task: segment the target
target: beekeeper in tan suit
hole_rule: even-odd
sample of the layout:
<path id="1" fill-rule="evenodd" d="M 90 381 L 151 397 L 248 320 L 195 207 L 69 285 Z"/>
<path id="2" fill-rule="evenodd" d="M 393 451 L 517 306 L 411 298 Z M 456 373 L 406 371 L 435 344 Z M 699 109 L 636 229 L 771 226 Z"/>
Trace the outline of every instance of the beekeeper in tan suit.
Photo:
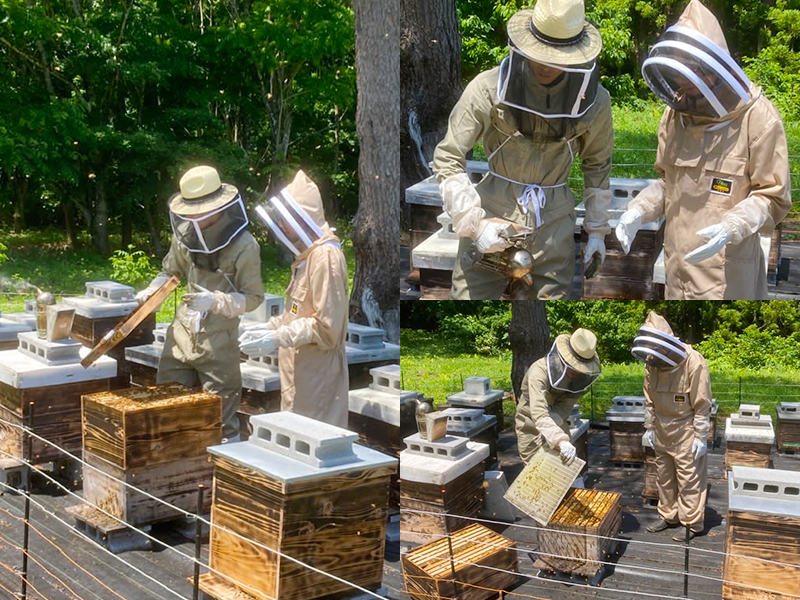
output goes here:
<path id="1" fill-rule="evenodd" d="M 547 355 L 536 361 L 530 366 L 523 379 L 520 398 L 517 404 L 516 427 L 519 455 L 526 465 L 545 441 L 551 449 L 558 450 L 563 461 L 568 464 L 576 457 L 576 449 L 570 440 L 569 427 L 567 419 L 575 404 L 601 374 L 600 360 L 596 352 L 596 336 L 589 330 L 579 328 L 572 335 L 564 334 L 558 336 Z"/>
<path id="2" fill-rule="evenodd" d="M 222 396 L 223 441 L 238 441 L 239 424 L 237 415 L 242 389 L 238 343 L 239 317 L 246 312 L 255 309 L 264 299 L 259 245 L 247 229 L 248 220 L 243 200 L 235 187 L 221 182 L 217 170 L 208 166 L 198 166 L 188 171 L 180 180 L 180 191 L 169 200 L 169 208 L 173 235 L 170 250 L 163 260 L 161 272 L 146 289 L 137 294 L 137 300 L 142 303 L 172 275 L 186 280 L 188 289 L 169 328 L 157 371 L 157 383 L 175 382 L 194 387 L 200 384 L 205 391 Z"/>
<path id="3" fill-rule="evenodd" d="M 787 142 L 781 118 L 774 106 L 749 79 L 729 55 L 722 29 L 712 13 L 697 0 L 691 1 L 678 21 L 652 49 L 641 70 L 646 81 L 655 94 L 668 104 L 660 123 L 656 164 L 662 178 L 641 192 L 628 206 L 615 231 L 626 253 L 641 224 L 666 216 L 664 244 L 666 264 L 666 299 L 767 299 L 766 267 L 758 233 L 769 235 L 791 209 L 791 200 Z"/>
<path id="4" fill-rule="evenodd" d="M 568 294 L 575 271 L 575 199 L 567 181 L 575 157 L 580 155 L 585 187 L 583 198 L 587 209 L 583 227 L 589 235 L 584 260 L 604 259 L 610 200 L 609 181 L 613 142 L 613 131 L 610 95 L 599 83 L 596 59 L 603 45 L 598 30 L 585 21 L 583 0 L 539 0 L 533 8 L 519 11 L 508 22 L 510 54 L 498 67 L 479 74 L 467 87 L 450 115 L 447 134 L 434 151 L 433 169 L 438 179 L 445 211 L 452 217 L 453 229 L 461 239 L 453 275 L 452 299 L 499 299 L 509 281 L 507 277 L 474 264 L 467 256 L 476 248 L 482 254 L 504 251 L 511 243 L 500 234 L 508 226 L 488 219 L 499 218 L 528 227 L 531 232 L 523 244 L 533 257 L 533 285 L 523 288 L 529 298 L 563 298 Z M 465 171 L 467 155 L 482 138 L 490 172 L 474 186 Z"/>
<path id="5" fill-rule="evenodd" d="M 348 394 L 349 382 L 345 346 L 348 322 L 348 274 L 346 260 L 338 238 L 325 221 L 322 201 L 318 187 L 300 170 L 292 182 L 264 206 L 257 207 L 256 211 L 279 241 L 296 256 L 291 268 L 292 278 L 286 291 L 284 312 L 261 327 L 248 329 L 240 338 L 242 352 L 249 355 L 266 355 L 278 350 L 282 402 L 281 410 L 295 412 L 334 425 L 346 428 L 348 423 Z"/>
<path id="6" fill-rule="evenodd" d="M 644 385 L 646 401 L 645 433 L 642 440 L 643 445 L 654 449 L 656 456 L 657 482 L 659 497 L 658 511 L 660 518 L 648 531 L 655 532 L 680 525 L 689 526 L 691 538 L 703 531 L 707 488 L 707 440 L 709 432 L 712 401 L 708 366 L 701 354 L 678 339 L 665 319 L 651 311 L 633 342 L 632 355 L 646 363 Z M 682 532 L 674 536 L 674 540 L 683 541 L 686 535 Z"/>

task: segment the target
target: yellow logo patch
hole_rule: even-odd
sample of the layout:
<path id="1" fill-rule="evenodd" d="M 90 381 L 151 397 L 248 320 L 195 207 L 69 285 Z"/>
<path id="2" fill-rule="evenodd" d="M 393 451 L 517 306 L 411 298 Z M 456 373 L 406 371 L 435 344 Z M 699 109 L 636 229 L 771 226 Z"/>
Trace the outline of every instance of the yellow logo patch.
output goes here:
<path id="1" fill-rule="evenodd" d="M 674 396 L 674 401 L 678 403 L 682 403 L 686 402 L 686 396 L 682 394 L 678 394 Z"/>
<path id="2" fill-rule="evenodd" d="M 292 302 L 291 310 L 291 314 L 296 315 L 297 315 L 299 309 L 299 305 L 295 302 Z"/>
<path id="3" fill-rule="evenodd" d="M 710 190 L 711 192 L 724 195 L 731 195 L 733 181 L 720 178 L 716 177 L 712 177 L 711 181 Z"/>

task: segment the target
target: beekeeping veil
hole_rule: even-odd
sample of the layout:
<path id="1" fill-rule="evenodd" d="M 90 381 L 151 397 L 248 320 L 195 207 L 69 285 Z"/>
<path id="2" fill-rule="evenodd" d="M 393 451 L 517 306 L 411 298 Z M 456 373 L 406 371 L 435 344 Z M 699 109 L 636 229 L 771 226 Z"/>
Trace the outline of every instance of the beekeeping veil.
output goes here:
<path id="1" fill-rule="evenodd" d="M 596 336 L 589 330 L 579 328 L 572 335 L 562 334 L 557 337 L 547 356 L 548 377 L 550 385 L 557 390 L 575 393 L 585 392 L 601 374 L 601 367 L 599 358 L 596 352 Z"/>
<path id="2" fill-rule="evenodd" d="M 635 337 L 631 352 L 634 357 L 648 365 L 658 368 L 675 368 L 684 361 L 687 355 L 687 346 L 675 336 L 671 328 L 665 319 L 656 313 L 651 311 Z"/>
<path id="3" fill-rule="evenodd" d="M 293 181 L 276 195 L 270 198 L 267 203 L 256 207 L 256 212 L 262 219 L 279 242 L 297 257 L 307 250 L 316 242 L 331 233 L 325 221 L 321 195 L 315 183 L 301 170 L 296 175 Z"/>
<path id="4" fill-rule="evenodd" d="M 213 254 L 230 244 L 248 225 L 248 219 L 243 201 L 236 187 L 221 182 L 216 169 L 208 166 L 199 166 L 188 170 L 180 180 L 180 191 L 169 200 L 170 219 L 173 232 L 181 244 L 192 253 Z"/>
<path id="5" fill-rule="evenodd" d="M 501 63 L 498 78 L 498 97 L 501 102 L 515 109 L 532 113 L 547 119 L 577 118 L 583 115 L 594 103 L 598 86 L 598 73 L 596 58 L 602 47 L 599 31 L 586 20 L 583 0 L 539 0 L 532 9 L 523 9 L 512 16 L 507 25 L 510 53 Z M 560 75 L 551 84 L 543 85 L 536 80 L 530 61 L 560 70 Z"/>
<path id="6" fill-rule="evenodd" d="M 659 98 L 676 111 L 702 117 L 724 119 L 737 108 L 750 102 L 752 84 L 743 71 L 730 55 L 721 26 L 712 13 L 698 0 L 692 0 L 675 25 L 671 26 L 653 47 L 642 67 L 642 74 L 649 87 Z"/>

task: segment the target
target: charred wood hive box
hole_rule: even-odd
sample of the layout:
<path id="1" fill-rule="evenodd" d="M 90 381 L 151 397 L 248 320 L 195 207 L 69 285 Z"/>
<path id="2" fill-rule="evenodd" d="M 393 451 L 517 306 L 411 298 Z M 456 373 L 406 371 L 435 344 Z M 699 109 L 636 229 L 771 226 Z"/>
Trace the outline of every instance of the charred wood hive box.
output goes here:
<path id="1" fill-rule="evenodd" d="M 726 445 L 726 469 L 730 470 L 735 465 L 765 468 L 769 468 L 772 448 L 775 442 L 775 433 L 773 429 L 771 417 L 760 413 L 760 407 L 757 405 L 741 404 L 738 414 L 733 414 L 727 418 L 725 431 Z"/>
<path id="2" fill-rule="evenodd" d="M 726 600 L 787 600 L 800 596 L 800 543 L 800 472 L 735 466 L 728 477 L 729 505 L 726 528 L 722 596 Z"/>
<path id="3" fill-rule="evenodd" d="M 498 591 L 508 589 L 519 581 L 516 543 L 476 523 L 453 533 L 451 539 L 441 539 L 416 548 L 402 556 L 403 575 L 407 594 L 416 600 L 442 600 L 456 598 L 460 600 L 482 600 L 497 597 Z"/>
<path id="4" fill-rule="evenodd" d="M 397 459 L 354 443 L 358 437 L 356 433 L 289 412 L 279 412 L 251 418 L 253 434 L 247 442 L 220 445 L 209 448 L 214 468 L 210 565 L 216 572 L 205 580 L 220 579 L 259 600 L 305 600 L 354 590 L 349 586 L 279 555 L 276 551 L 368 589 L 376 589 L 382 582 L 389 481 L 397 466 Z"/>
<path id="5" fill-rule="evenodd" d="M 615 396 L 612 401 L 612 407 L 606 411 L 606 416 L 609 426 L 610 442 L 611 446 L 610 453 L 612 462 L 635 462 L 642 463 L 645 459 L 642 443 L 642 437 L 645 432 L 644 424 L 645 418 L 645 396 Z"/>
<path id="6" fill-rule="evenodd" d="M 157 386 L 122 390 L 85 395 L 82 404 L 83 459 L 91 466 L 84 466 L 84 495 L 85 499 L 133 525 L 150 523 L 178 516 L 178 512 L 112 479 L 117 478 L 184 510 L 195 512 L 197 484 L 211 485 L 212 467 L 207 459 L 206 448 L 221 442 L 221 400 L 218 395 L 200 391 L 177 384 L 165 384 Z"/>
<path id="7" fill-rule="evenodd" d="M 617 536 L 621 526 L 621 494 L 596 490 L 570 488 L 545 529 L 539 532 L 539 557 L 535 565 L 545 569 L 591 577 L 603 567 L 602 563 L 612 548 L 613 540 L 607 539 Z"/>
<path id="8" fill-rule="evenodd" d="M 787 451 L 800 452 L 800 402 L 781 402 L 777 409 L 777 446 L 780 451 Z"/>

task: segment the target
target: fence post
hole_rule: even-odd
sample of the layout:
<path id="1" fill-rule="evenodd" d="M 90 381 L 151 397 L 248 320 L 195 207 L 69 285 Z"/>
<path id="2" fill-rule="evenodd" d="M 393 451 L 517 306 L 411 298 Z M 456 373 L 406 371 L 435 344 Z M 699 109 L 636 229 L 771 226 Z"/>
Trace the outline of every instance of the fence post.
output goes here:
<path id="1" fill-rule="evenodd" d="M 738 381 L 738 388 L 739 390 L 738 394 L 739 396 L 738 401 L 738 405 L 741 406 L 742 400 L 742 378 L 743 377 L 739 376 Z"/>
<path id="2" fill-rule="evenodd" d="M 591 412 L 590 419 L 590 426 L 593 426 L 595 422 L 594 416 L 595 412 L 594 386 L 591 386 L 590 389 Z"/>
<path id="3" fill-rule="evenodd" d="M 193 600 L 198 600 L 199 592 L 199 582 L 200 568 L 202 525 L 201 517 L 203 510 L 203 503 L 205 487 L 203 483 L 198 484 L 196 513 L 195 524 L 195 560 L 194 569 L 193 592 Z"/>
<path id="4" fill-rule="evenodd" d="M 32 445 L 33 438 L 31 434 L 33 426 L 34 402 L 29 402 L 28 423 L 28 430 L 26 433 L 26 452 L 27 456 L 26 473 L 26 481 L 24 487 L 25 501 L 24 501 L 23 544 L 22 552 L 21 587 L 20 596 L 21 600 L 26 600 L 27 595 L 28 562 L 29 540 L 30 498 L 32 483 L 32 470 L 29 463 L 33 460 Z"/>
<path id="5" fill-rule="evenodd" d="M 689 545 L 690 539 L 690 526 L 687 524 L 685 528 L 685 554 L 684 577 L 684 597 L 688 598 L 688 590 L 689 568 L 689 555 L 690 549 Z"/>

